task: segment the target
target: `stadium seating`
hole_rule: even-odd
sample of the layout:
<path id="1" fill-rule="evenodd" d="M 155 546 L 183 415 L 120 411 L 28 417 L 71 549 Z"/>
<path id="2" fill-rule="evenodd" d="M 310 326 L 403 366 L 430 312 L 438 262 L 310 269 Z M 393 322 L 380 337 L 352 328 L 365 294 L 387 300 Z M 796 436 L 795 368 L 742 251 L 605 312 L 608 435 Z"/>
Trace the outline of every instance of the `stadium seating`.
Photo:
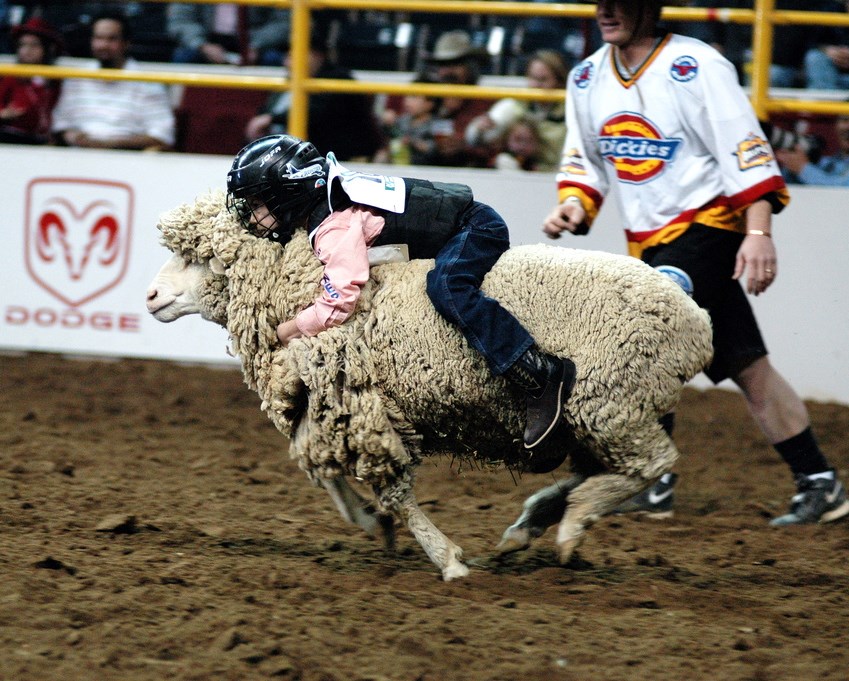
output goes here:
<path id="1" fill-rule="evenodd" d="M 105 10 L 122 12 L 126 14 L 132 33 L 130 56 L 143 61 L 170 62 L 175 43 L 173 39 L 167 34 L 165 21 L 166 3 L 137 2 L 109 3 L 85 2 L 81 3 L 57 2 L 39 2 L 43 17 L 61 32 L 65 41 L 67 55 L 73 57 L 90 57 L 90 41 L 91 21 L 96 14 Z"/>
<path id="2" fill-rule="evenodd" d="M 408 22 L 393 23 L 362 20 L 336 21 L 331 30 L 330 46 L 338 64 L 350 69 L 400 71 L 410 70 L 416 47 L 416 27 Z"/>
<path id="3" fill-rule="evenodd" d="M 268 96 L 267 91 L 233 89 L 229 88 L 186 87 L 176 110 L 177 124 L 177 150 L 190 153 L 235 155 L 246 143 L 244 132 L 246 124 L 257 112 Z"/>

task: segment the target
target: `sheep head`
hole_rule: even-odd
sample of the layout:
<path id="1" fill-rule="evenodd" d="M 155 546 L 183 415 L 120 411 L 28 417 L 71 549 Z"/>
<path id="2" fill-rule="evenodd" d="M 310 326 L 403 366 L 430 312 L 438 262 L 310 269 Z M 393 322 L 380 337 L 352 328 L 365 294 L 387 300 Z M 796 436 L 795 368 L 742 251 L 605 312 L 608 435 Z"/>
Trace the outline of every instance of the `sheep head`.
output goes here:
<path id="1" fill-rule="evenodd" d="M 225 209 L 224 192 L 218 190 L 199 196 L 194 202 L 181 205 L 161 215 L 157 226 L 161 235 L 161 243 L 175 254 L 160 270 L 147 290 L 147 309 L 158 321 L 169 322 L 189 314 L 199 313 L 204 318 L 226 326 L 229 297 L 224 265 L 215 252 L 217 247 L 229 263 L 233 261 L 240 245 L 249 239 Z"/>
<path id="2" fill-rule="evenodd" d="M 162 243 L 175 254 L 160 270 L 149 287 L 147 295 L 147 310 L 160 321 L 167 322 L 194 312 L 226 327 L 230 335 L 232 352 L 240 357 L 247 384 L 263 394 L 273 359 L 282 349 L 277 340 L 276 327 L 280 322 L 292 318 L 315 298 L 320 289 L 322 266 L 314 254 L 304 231 L 300 230 L 284 248 L 279 244 L 248 234 L 225 207 L 224 192 L 218 191 L 199 196 L 193 203 L 181 205 L 161 215 L 158 226 Z M 283 409 L 287 414 L 291 406 L 287 402 Z"/>
<path id="3" fill-rule="evenodd" d="M 221 190 L 213 190 L 197 197 L 194 202 L 183 204 L 162 214 L 157 225 L 162 245 L 188 262 L 204 262 L 218 256 L 225 265 L 232 263 L 240 245 L 253 238 L 243 230 L 225 207 L 225 193 Z"/>

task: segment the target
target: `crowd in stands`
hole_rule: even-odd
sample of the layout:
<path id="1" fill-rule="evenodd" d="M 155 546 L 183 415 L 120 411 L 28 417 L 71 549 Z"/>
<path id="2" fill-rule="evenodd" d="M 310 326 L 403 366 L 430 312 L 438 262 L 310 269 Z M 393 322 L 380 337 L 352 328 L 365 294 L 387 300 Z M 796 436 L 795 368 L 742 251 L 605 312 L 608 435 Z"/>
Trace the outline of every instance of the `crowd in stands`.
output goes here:
<path id="1" fill-rule="evenodd" d="M 332 10 L 315 11 L 309 65 L 311 77 L 352 80 L 356 69 L 412 72 L 412 82 L 476 85 L 483 75 L 525 76 L 527 87 L 563 90 L 569 69 L 600 44 L 594 21 L 586 19 Z M 223 95 L 221 90 L 188 87 L 175 90 L 158 84 L 127 81 L 4 77 L 0 82 L 0 142 L 134 149 L 150 149 L 231 154 L 253 138 L 286 131 L 290 102 L 288 91 Z M 279 67 L 282 76 L 289 67 L 290 10 L 217 3 L 104 2 L 0 2 L 0 51 L 23 64 L 51 64 L 60 56 L 90 58 L 93 68 L 140 69 L 140 62 Z M 359 94 L 323 93 L 309 96 L 308 135 L 322 153 L 333 150 L 340 160 L 361 160 L 400 164 L 486 167 L 502 169 L 552 171 L 557 168 L 565 131 L 563 102 L 550 103 L 433 96 L 382 97 Z M 777 24 L 770 73 L 770 86 L 833 90 L 849 89 L 849 28 Z M 812 159 L 802 147 L 779 150 L 790 181 L 846 184 L 849 122 L 840 118 L 825 143 L 830 155 Z M 742 83 L 751 79 L 751 25 L 689 21 L 672 28 L 715 45 L 737 67 Z M 849 0 L 776 0 L 776 8 L 849 13 Z M 677 5 L 752 8 L 753 0 L 678 0 Z M 227 112 L 210 105 L 218 98 Z M 203 125 L 202 116 L 219 117 Z"/>

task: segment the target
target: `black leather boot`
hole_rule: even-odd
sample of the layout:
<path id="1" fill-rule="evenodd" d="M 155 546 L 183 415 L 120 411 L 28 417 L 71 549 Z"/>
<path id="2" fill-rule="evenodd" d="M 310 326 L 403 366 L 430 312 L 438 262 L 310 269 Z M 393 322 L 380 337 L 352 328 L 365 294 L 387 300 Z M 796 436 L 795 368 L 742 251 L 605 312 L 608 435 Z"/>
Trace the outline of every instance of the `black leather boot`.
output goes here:
<path id="1" fill-rule="evenodd" d="M 504 373 L 504 377 L 522 389 L 526 394 L 527 419 L 524 434 L 524 444 L 526 449 L 531 449 L 537 446 L 556 429 L 562 419 L 563 405 L 570 395 L 575 383 L 576 371 L 575 365 L 570 359 L 560 358 L 539 351 L 536 347 L 531 347 Z"/>

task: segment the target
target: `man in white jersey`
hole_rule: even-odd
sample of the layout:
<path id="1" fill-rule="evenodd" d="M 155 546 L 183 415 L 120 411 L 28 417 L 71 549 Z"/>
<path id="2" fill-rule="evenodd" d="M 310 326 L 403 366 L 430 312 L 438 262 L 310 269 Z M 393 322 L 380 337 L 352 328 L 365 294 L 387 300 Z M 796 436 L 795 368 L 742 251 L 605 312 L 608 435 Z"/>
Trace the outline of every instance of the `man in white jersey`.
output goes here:
<path id="1" fill-rule="evenodd" d="M 58 142 L 69 146 L 95 148 L 130 149 L 166 149 L 173 146 L 175 139 L 175 118 L 166 89 L 162 84 L 128 81 L 69 79 L 64 82 L 61 94 L 53 114 L 52 130 Z M 129 45 L 129 28 L 126 18 L 118 13 L 104 13 L 96 17 L 92 23 L 91 47 L 92 55 L 102 68 L 136 70 L 138 63 L 127 56 Z"/>
<path id="2" fill-rule="evenodd" d="M 545 218 L 543 232 L 555 239 L 563 232 L 583 233 L 591 226 L 606 195 L 615 186 L 630 252 L 674 279 L 712 316 L 714 359 L 705 373 L 716 383 L 729 377 L 739 386 L 759 427 L 788 465 L 798 485 L 788 513 L 770 521 L 774 525 L 827 522 L 849 515 L 846 492 L 813 437 L 806 407 L 785 379 L 773 368 L 742 284 L 751 295 L 764 293 L 777 276 L 777 255 L 771 236 L 771 215 L 781 211 L 790 199 L 774 156 L 730 63 L 704 42 L 658 30 L 662 0 L 599 0 L 595 16 L 605 45 L 570 72 L 567 95 L 567 135 L 557 181 L 560 204 Z M 672 491 L 676 475 L 668 474 L 619 510 L 671 514 Z M 672 432 L 673 414 L 661 420 L 667 432 Z"/>

